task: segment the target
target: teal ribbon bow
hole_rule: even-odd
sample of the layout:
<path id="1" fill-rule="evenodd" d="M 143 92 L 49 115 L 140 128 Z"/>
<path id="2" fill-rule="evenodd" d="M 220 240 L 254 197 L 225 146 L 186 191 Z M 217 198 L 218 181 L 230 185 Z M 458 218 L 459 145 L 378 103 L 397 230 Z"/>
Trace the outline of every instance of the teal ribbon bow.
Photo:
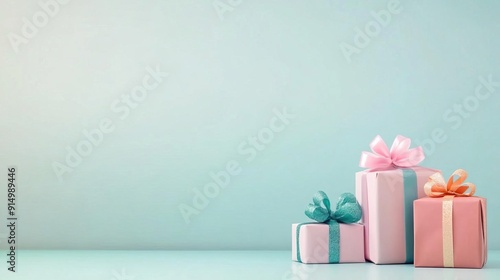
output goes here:
<path id="1" fill-rule="evenodd" d="M 339 198 L 336 207 L 336 209 L 333 213 L 330 208 L 330 201 L 327 195 L 322 191 L 318 191 L 313 197 L 313 203 L 309 203 L 305 211 L 306 216 L 321 223 L 327 223 L 331 220 L 348 224 L 358 222 L 361 218 L 362 212 L 361 207 L 352 193 L 343 193 Z"/>
<path id="2" fill-rule="evenodd" d="M 343 223 L 347 224 L 354 223 L 360 220 L 362 215 L 361 207 L 352 193 L 343 193 L 339 198 L 334 212 L 331 209 L 331 204 L 327 195 L 322 191 L 318 191 L 313 197 L 313 202 L 308 205 L 305 211 L 306 216 L 320 223 L 324 223 L 329 225 L 329 263 L 338 263 L 340 258 L 340 230 L 339 223 Z M 310 223 L 302 223 L 297 226 L 296 235 L 297 261 L 301 262 L 299 240 L 300 227 L 305 224 L 312 224 Z"/>

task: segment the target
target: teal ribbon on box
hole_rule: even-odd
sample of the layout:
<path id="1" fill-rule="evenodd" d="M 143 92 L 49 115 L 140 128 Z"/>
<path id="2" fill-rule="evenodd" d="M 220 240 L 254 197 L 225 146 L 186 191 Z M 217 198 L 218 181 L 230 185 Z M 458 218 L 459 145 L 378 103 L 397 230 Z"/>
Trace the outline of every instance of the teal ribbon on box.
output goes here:
<path id="1" fill-rule="evenodd" d="M 339 263 L 340 255 L 340 228 L 339 223 L 344 223 L 348 224 L 358 222 L 361 218 L 362 212 L 361 208 L 354 195 L 350 193 L 343 193 L 338 200 L 335 211 L 330 210 L 331 204 L 327 195 L 322 191 L 318 191 L 313 197 L 313 202 L 308 205 L 305 211 L 306 216 L 320 223 L 324 223 L 329 225 L 329 263 Z M 314 224 L 314 222 L 310 223 L 302 223 L 296 226 L 296 234 L 297 261 L 302 262 L 300 254 L 299 238 L 301 226 L 307 224 Z"/>
<path id="2" fill-rule="evenodd" d="M 404 194 L 404 204 L 405 226 L 406 257 L 406 263 L 414 263 L 414 241 L 413 204 L 414 200 L 418 200 L 417 176 L 415 171 L 411 169 L 402 169 L 403 174 Z"/>

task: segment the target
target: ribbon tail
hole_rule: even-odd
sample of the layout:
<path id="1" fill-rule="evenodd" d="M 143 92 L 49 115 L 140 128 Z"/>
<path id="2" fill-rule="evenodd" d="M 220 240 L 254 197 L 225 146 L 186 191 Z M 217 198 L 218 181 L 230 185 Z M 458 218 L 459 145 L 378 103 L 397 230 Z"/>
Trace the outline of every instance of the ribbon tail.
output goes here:
<path id="1" fill-rule="evenodd" d="M 329 223 L 329 263 L 339 263 L 340 261 L 340 227 L 339 223 L 332 219 Z"/>
<path id="2" fill-rule="evenodd" d="M 443 267 L 454 267 L 454 260 L 453 237 L 453 222 L 452 224 L 453 216 L 453 196 L 444 196 L 442 202 L 442 219 L 443 237 L 442 235 L 443 241 Z"/>
<path id="3" fill-rule="evenodd" d="M 316 224 L 313 222 L 308 222 L 304 223 L 301 223 L 297 225 L 295 234 L 296 242 L 296 255 L 297 261 L 302 263 L 300 248 L 300 241 L 299 243 L 300 237 L 300 231 L 302 226 L 304 225 L 311 224 Z"/>

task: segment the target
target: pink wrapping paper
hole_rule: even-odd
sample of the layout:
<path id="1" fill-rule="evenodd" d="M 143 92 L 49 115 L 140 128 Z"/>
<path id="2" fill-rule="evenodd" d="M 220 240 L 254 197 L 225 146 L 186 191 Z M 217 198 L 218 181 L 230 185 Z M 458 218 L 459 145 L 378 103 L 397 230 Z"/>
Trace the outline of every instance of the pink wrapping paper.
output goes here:
<path id="1" fill-rule="evenodd" d="M 302 225 L 300 229 L 299 241 L 302 263 L 329 263 L 329 224 L 315 223 Z M 344 224 L 340 223 L 340 263 L 365 262 L 364 253 L 364 227 L 360 224 Z M 292 260 L 297 261 L 296 234 L 296 228 L 298 224 L 292 224 Z"/>
<path id="2" fill-rule="evenodd" d="M 486 200 L 484 198 L 476 197 L 453 197 L 453 249 L 454 267 L 465 268 L 482 268 L 487 260 Z M 443 244 L 442 221 L 442 198 L 429 198 L 427 197 L 414 201 L 415 254 L 414 263 L 415 267 L 443 267 Z"/>
<path id="3" fill-rule="evenodd" d="M 365 258 L 377 264 L 406 263 L 406 245 L 404 199 L 404 191 L 403 172 L 400 168 L 381 171 L 362 171 L 356 173 L 356 196 L 361 205 L 363 213 L 362 223 L 365 225 Z M 430 175 L 438 172 L 438 170 L 421 167 L 412 167 L 417 176 L 417 185 L 418 199 L 425 196 L 423 188 Z"/>

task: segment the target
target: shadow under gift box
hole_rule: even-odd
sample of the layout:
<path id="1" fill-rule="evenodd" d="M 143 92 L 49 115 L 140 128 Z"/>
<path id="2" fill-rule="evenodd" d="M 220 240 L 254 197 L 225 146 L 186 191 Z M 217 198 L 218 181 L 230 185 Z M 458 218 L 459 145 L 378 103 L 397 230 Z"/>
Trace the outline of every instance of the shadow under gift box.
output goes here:
<path id="1" fill-rule="evenodd" d="M 300 227 L 299 240 L 299 246 L 301 259 L 302 263 L 316 264 L 329 263 L 329 225 L 322 223 L 311 223 L 309 224 L 304 224 Z M 345 224 L 339 223 L 340 232 L 339 253 L 339 263 L 346 263 L 365 262 L 364 251 L 364 226 L 361 224 Z M 292 224 L 292 260 L 297 261 L 297 248 L 296 231 L 298 224 Z"/>
<path id="2" fill-rule="evenodd" d="M 431 175 L 439 170 L 416 166 L 408 168 L 394 168 L 387 170 L 372 171 L 368 170 L 356 172 L 356 196 L 362 208 L 362 222 L 365 228 L 365 258 L 376 264 L 413 263 L 414 252 L 413 237 L 413 200 L 426 196 L 423 187 Z"/>
<path id="3" fill-rule="evenodd" d="M 452 217 L 453 259 L 455 268 L 482 268 L 486 262 L 487 254 L 486 204 L 486 199 L 479 197 L 454 197 L 452 201 Z M 444 255 L 443 240 L 443 198 L 425 198 L 419 199 L 414 202 L 415 257 L 414 263 L 415 267 L 444 267 L 443 253 Z"/>

